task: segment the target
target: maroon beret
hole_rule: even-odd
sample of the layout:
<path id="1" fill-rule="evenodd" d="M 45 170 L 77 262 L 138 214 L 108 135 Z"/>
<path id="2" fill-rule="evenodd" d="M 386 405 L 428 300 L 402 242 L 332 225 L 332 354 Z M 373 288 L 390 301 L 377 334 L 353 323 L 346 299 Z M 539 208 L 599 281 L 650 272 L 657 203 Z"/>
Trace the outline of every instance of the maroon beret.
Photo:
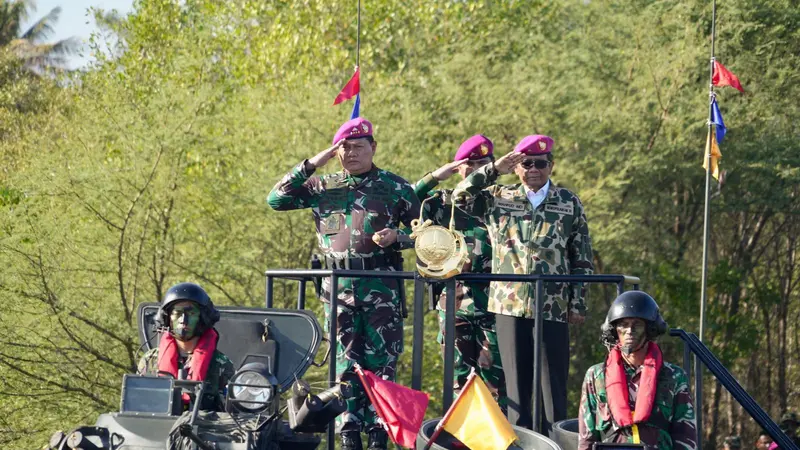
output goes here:
<path id="1" fill-rule="evenodd" d="M 550 152 L 554 143 L 553 139 L 548 136 L 542 135 L 531 135 L 523 138 L 517 145 L 514 150 L 514 152 L 532 156 L 552 153 Z"/>
<path id="2" fill-rule="evenodd" d="M 352 139 L 373 136 L 373 125 L 366 119 L 358 117 L 343 124 L 338 130 L 334 136 L 332 144 L 336 144 L 340 139 Z"/>
<path id="3" fill-rule="evenodd" d="M 485 158 L 491 156 L 493 153 L 493 144 L 491 140 L 485 136 L 480 134 L 471 137 L 462 143 L 455 155 L 454 161 L 458 161 L 466 159 L 475 160 Z"/>

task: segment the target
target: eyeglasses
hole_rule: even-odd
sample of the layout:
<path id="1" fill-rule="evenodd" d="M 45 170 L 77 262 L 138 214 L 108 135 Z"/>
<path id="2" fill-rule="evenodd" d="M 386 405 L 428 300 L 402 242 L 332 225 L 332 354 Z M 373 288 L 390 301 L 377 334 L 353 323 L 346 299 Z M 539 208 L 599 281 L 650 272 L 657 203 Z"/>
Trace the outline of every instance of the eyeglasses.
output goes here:
<path id="1" fill-rule="evenodd" d="M 533 160 L 525 160 L 520 163 L 521 166 L 527 170 L 533 167 L 537 169 L 546 169 L 552 163 L 547 160 L 538 159 Z"/>

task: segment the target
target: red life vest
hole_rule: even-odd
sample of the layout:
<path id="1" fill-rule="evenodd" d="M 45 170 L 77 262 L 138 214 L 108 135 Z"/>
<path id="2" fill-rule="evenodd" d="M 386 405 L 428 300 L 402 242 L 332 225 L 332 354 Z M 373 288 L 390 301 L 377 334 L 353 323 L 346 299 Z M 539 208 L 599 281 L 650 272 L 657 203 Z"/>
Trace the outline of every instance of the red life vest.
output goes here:
<path id="1" fill-rule="evenodd" d="M 194 381 L 201 381 L 205 380 L 208 369 L 213 359 L 219 335 L 212 327 L 201 335 L 193 352 L 188 371 L 188 379 Z M 172 374 L 174 378 L 178 378 L 178 360 L 179 354 L 175 338 L 169 333 L 163 333 L 160 340 L 158 358 L 158 371 Z M 189 399 L 188 394 L 183 394 L 184 403 L 188 403 Z"/>
<path id="2" fill-rule="evenodd" d="M 613 348 L 609 353 L 606 363 L 605 371 L 607 398 L 614 420 L 622 427 L 627 427 L 637 423 L 647 422 L 650 417 L 655 401 L 658 374 L 663 364 L 663 358 L 660 348 L 653 342 L 649 342 L 647 353 L 642 369 L 635 406 L 635 411 L 632 415 L 629 404 L 629 393 L 623 358 L 618 346 Z"/>

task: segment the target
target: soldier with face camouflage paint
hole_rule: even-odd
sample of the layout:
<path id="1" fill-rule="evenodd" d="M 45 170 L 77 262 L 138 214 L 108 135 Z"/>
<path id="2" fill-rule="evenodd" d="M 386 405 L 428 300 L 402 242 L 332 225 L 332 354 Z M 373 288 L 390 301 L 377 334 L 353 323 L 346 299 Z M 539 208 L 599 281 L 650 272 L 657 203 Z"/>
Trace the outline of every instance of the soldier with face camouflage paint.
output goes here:
<path id="1" fill-rule="evenodd" d="M 505 274 L 586 275 L 593 273 L 591 241 L 583 206 L 575 194 L 551 183 L 549 178 L 554 165 L 552 153 L 553 140 L 548 136 L 534 135 L 523 138 L 513 152 L 475 171 L 456 187 L 456 192 L 465 191 L 473 203 L 473 214 L 484 219 L 490 234 L 493 252 L 492 272 Z M 535 283 L 492 282 L 489 295 L 488 311 L 495 313 L 498 342 L 505 373 L 508 402 L 508 420 L 515 425 L 532 429 L 533 365 L 533 351 Z M 544 283 L 543 313 L 542 392 L 544 411 L 542 429 L 547 432 L 553 422 L 566 419 L 567 409 L 566 381 L 569 369 L 569 333 L 567 323 L 583 323 L 586 313 L 585 293 L 582 284 Z M 519 177 L 521 183 L 508 186 L 494 185 L 499 176 L 512 171 Z"/>
<path id="2" fill-rule="evenodd" d="M 363 270 L 393 271 L 399 257 L 399 250 L 413 247 L 413 241 L 409 238 L 411 221 L 419 216 L 420 203 L 410 184 L 401 177 L 374 166 L 373 159 L 377 145 L 373 138 L 373 124 L 362 118 L 356 118 L 344 124 L 335 135 L 332 147 L 300 163 L 278 182 L 269 194 L 267 203 L 276 210 L 312 209 L 319 245 L 328 268 Z M 340 381 L 351 383 L 355 392 L 354 398 L 348 399 L 348 410 L 337 418 L 337 429 L 342 433 L 342 449 L 362 449 L 360 430 L 369 433 L 369 449 L 386 449 L 388 436 L 377 421 L 375 410 L 369 402 L 353 369 L 355 362 L 385 379 L 394 380 L 397 360 L 403 349 L 403 324 L 400 300 L 401 283 L 395 279 L 364 278 L 360 279 L 339 278 L 338 286 L 336 370 Z M 316 169 L 322 166 L 337 156 L 344 170 L 328 175 L 312 176 Z M 325 303 L 326 329 L 330 323 L 329 294 L 331 287 L 326 277 L 320 298 Z"/>
<path id="3" fill-rule="evenodd" d="M 178 378 L 207 382 L 214 390 L 204 394 L 200 409 L 209 410 L 224 411 L 224 401 L 228 382 L 234 374 L 234 365 L 223 353 L 215 348 L 219 337 L 213 326 L 219 319 L 219 313 L 206 293 L 200 286 L 193 283 L 181 283 L 169 288 L 159 310 L 156 323 L 162 333 L 158 347 L 149 350 L 141 359 L 138 365 L 137 373 L 141 375 L 168 375 Z"/>
<path id="4" fill-rule="evenodd" d="M 609 349 L 609 355 L 606 361 L 591 367 L 587 372 L 583 383 L 579 415 L 579 450 L 592 450 L 594 442 L 639 443 L 653 450 L 694 450 L 697 446 L 697 432 L 695 422 L 695 411 L 689 389 L 686 373 L 679 367 L 663 360 L 660 347 L 653 341 L 668 328 L 661 316 L 656 302 L 646 293 L 639 291 L 629 291 L 619 295 L 612 305 L 602 328 L 602 340 Z"/>
<path id="5" fill-rule="evenodd" d="M 453 203 L 455 202 L 454 228 L 463 234 L 469 250 L 470 259 L 461 272 L 491 273 L 492 252 L 488 229 L 482 218 L 471 214 L 472 204 L 464 199 L 454 199 L 452 189 L 433 190 L 437 185 L 457 172 L 464 178 L 477 169 L 493 161 L 493 143 L 483 135 L 476 135 L 466 140 L 459 148 L 453 161 L 426 175 L 416 184 L 415 191 L 421 200 L 428 199 L 424 204 L 424 218 L 432 220 L 434 224 L 449 228 Z M 506 406 L 505 382 L 497 340 L 495 324 L 495 315 L 487 310 L 489 282 L 457 282 L 455 299 L 457 307 L 455 325 L 454 391 L 458 393 L 466 382 L 471 370 L 475 369 L 502 407 Z M 445 307 L 446 292 L 441 292 L 436 307 L 439 313 L 440 332 L 437 339 L 444 353 Z"/>

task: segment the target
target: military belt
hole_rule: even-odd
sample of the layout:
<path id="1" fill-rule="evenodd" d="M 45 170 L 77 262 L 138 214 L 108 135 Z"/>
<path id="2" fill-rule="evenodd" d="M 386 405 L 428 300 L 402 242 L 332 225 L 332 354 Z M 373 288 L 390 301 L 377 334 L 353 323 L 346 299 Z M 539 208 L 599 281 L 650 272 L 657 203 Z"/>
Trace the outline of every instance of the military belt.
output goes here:
<path id="1" fill-rule="evenodd" d="M 383 268 L 394 267 L 400 255 L 395 252 L 387 254 L 379 254 L 368 257 L 339 258 L 325 257 L 326 265 L 328 269 L 353 270 L 373 270 L 379 268 Z"/>

